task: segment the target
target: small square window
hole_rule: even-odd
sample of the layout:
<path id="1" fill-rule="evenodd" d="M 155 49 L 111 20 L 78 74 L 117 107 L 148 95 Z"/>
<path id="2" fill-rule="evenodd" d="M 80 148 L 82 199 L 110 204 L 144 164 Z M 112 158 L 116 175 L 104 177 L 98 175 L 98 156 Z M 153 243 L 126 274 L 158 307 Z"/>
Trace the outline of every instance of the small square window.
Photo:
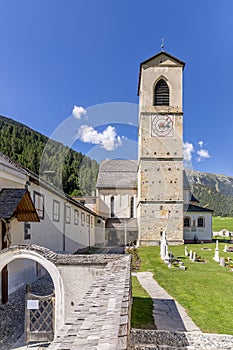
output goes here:
<path id="1" fill-rule="evenodd" d="M 72 223 L 71 222 L 71 207 L 67 205 L 65 205 L 65 222 L 68 224 Z"/>
<path id="2" fill-rule="evenodd" d="M 24 239 L 27 240 L 31 239 L 31 233 L 30 235 L 29 230 L 31 227 L 30 223 L 26 222 L 24 222 Z"/>
<path id="3" fill-rule="evenodd" d="M 44 219 L 44 195 L 36 191 L 34 191 L 33 194 L 33 200 L 35 208 L 40 219 Z"/>
<path id="4" fill-rule="evenodd" d="M 60 220 L 60 202 L 56 200 L 53 200 L 53 221 L 59 222 Z"/>
<path id="5" fill-rule="evenodd" d="M 74 211 L 74 224 L 77 225 L 79 224 L 79 212 L 76 208 Z"/>
<path id="6" fill-rule="evenodd" d="M 86 226 L 88 226 L 89 228 L 90 224 L 90 216 L 88 213 L 86 216 Z"/>
<path id="7" fill-rule="evenodd" d="M 85 224 L 85 215 L 82 211 L 81 218 L 81 225 L 84 226 Z"/>

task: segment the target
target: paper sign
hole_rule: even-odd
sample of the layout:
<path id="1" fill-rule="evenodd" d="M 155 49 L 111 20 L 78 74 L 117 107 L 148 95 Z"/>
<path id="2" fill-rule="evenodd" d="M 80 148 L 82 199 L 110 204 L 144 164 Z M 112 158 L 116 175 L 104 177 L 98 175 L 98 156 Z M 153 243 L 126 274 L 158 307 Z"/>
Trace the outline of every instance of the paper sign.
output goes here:
<path id="1" fill-rule="evenodd" d="M 39 309 L 39 300 L 27 300 L 27 309 Z"/>

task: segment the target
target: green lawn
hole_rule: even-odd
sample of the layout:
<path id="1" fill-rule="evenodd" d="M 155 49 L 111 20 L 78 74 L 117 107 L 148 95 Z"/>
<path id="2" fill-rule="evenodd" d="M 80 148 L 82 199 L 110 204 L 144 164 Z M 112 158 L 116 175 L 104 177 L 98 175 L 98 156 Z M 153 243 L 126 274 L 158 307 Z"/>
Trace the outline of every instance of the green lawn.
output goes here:
<path id="1" fill-rule="evenodd" d="M 206 259 L 207 263 L 192 263 L 184 254 L 184 246 L 169 246 L 175 256 L 182 260 L 187 268 L 185 271 L 174 268 L 168 269 L 167 265 L 161 261 L 159 254 L 159 247 L 153 247 L 139 248 L 138 251 L 142 262 L 141 267 L 141 271 L 151 271 L 160 285 L 166 289 L 179 303 L 183 305 L 193 320 L 200 328 L 203 332 L 233 334 L 233 272 L 228 268 L 222 267 L 213 260 L 214 254 L 215 244 L 196 244 L 188 245 L 188 249 L 191 249 L 202 257 Z M 224 243 L 219 243 L 220 256 L 232 256 L 233 260 L 233 253 L 223 253 Z M 205 251 L 200 249 L 203 247 L 208 247 L 213 249 L 210 251 Z"/>
<path id="2" fill-rule="evenodd" d="M 156 329 L 153 318 L 152 314 L 153 304 L 152 300 L 148 294 L 142 287 L 138 281 L 136 277 L 132 277 L 132 287 L 133 301 L 131 317 L 131 325 L 133 328 Z"/>
<path id="3" fill-rule="evenodd" d="M 217 232 L 223 229 L 226 229 L 230 231 L 233 231 L 233 217 L 213 217 L 213 231 L 217 231 Z"/>

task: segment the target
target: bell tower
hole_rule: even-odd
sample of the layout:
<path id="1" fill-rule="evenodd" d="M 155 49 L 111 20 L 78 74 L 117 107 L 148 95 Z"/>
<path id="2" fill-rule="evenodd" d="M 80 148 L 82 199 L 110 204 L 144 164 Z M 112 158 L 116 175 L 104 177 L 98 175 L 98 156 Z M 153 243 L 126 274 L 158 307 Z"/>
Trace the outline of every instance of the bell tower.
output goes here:
<path id="1" fill-rule="evenodd" d="M 168 242 L 174 244 L 178 244 L 183 243 L 183 157 L 182 153 L 183 135 L 182 83 L 182 76 L 185 63 L 162 50 L 161 52 L 141 63 L 140 67 L 139 84 L 138 92 L 139 96 L 139 123 L 138 152 L 138 204 L 137 208 L 138 226 L 138 244 L 142 246 L 145 245 L 158 245 L 163 231 L 166 230 Z"/>

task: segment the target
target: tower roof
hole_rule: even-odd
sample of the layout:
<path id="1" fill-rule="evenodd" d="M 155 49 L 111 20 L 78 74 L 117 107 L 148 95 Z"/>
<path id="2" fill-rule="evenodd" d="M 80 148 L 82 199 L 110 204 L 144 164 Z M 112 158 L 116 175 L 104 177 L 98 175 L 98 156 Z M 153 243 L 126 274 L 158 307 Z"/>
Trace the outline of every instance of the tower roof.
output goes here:
<path id="1" fill-rule="evenodd" d="M 142 62 L 141 61 L 140 67 L 138 85 L 138 96 L 139 94 L 140 87 L 141 75 L 142 67 L 145 66 L 178 66 L 182 67 L 183 70 L 186 62 L 184 62 L 172 55 L 164 51 L 161 51 L 155 55 Z"/>

